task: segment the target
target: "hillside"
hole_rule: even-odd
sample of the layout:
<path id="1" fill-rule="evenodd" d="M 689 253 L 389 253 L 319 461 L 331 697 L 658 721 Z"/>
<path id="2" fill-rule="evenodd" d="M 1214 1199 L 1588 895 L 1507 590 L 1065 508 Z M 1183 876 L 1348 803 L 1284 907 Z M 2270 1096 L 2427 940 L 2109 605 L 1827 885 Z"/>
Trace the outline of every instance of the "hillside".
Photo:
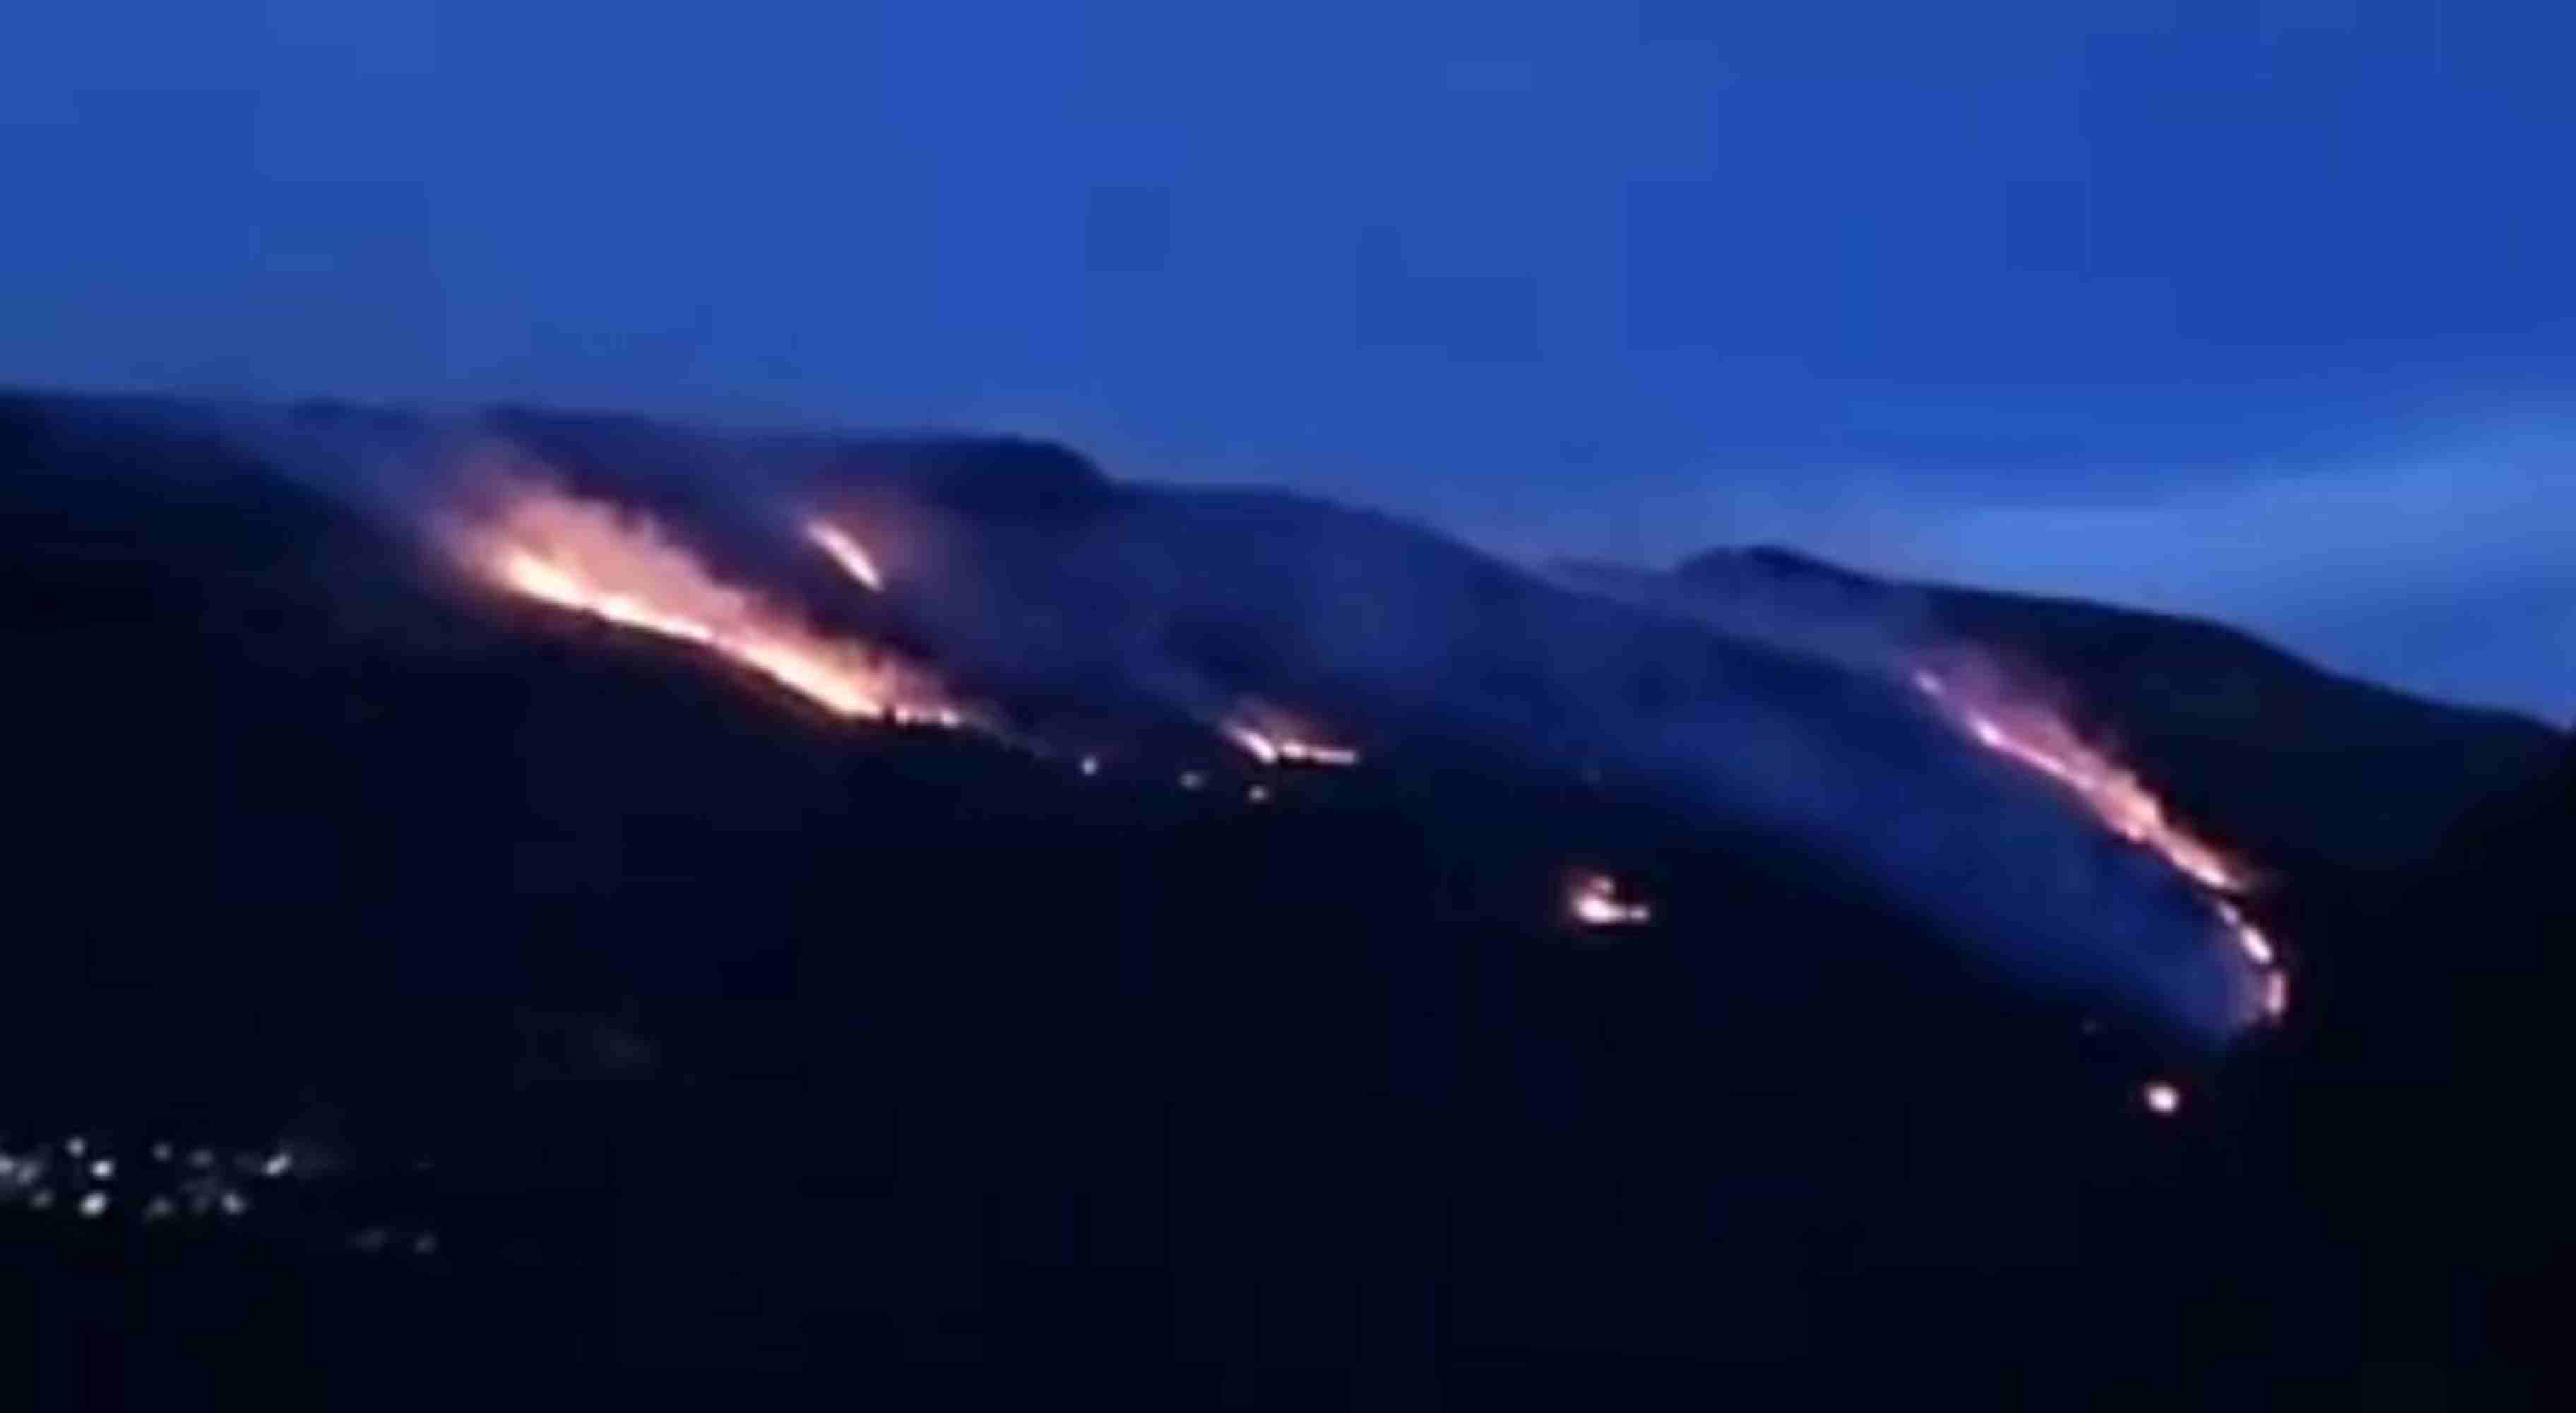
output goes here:
<path id="1" fill-rule="evenodd" d="M 302 468 L 158 411 L 21 398 L 0 404 L 0 557 L 16 658 L 18 966 L 0 1008 L 0 1147 L 285 1142 L 334 1166 L 227 1226 L 5 1210 L 13 1367 L 97 1398 L 252 1382 L 288 1399 L 382 1401 L 391 1368 L 425 1401 L 524 1370 L 587 1396 L 688 1371 L 747 1371 L 899 1402 L 1097 1389 L 1130 1406 L 1547 1406 L 1756 1389 L 1951 1388 L 2034 1402 L 2344 1387 L 2371 1371 L 2329 1363 L 2349 1263 L 2285 1215 L 2331 1134 L 2271 1120 L 2349 1092 L 2343 1070 L 2199 1046 L 2116 983 L 2169 973 L 2126 960 L 2069 994 L 1954 939 L 1969 918 L 2054 939 L 2054 907 L 1963 909 L 1891 880 L 1875 845 L 1828 846 L 1846 818 L 1707 808 L 1698 700 L 1783 712 L 1952 817 L 1984 848 L 2020 839 L 2079 872 L 2065 898 L 2164 906 L 2122 850 L 2056 852 L 2077 826 L 1908 705 L 1826 662 L 1742 648 L 1492 570 L 1423 534 L 1237 495 L 1163 497 L 1029 447 L 941 441 L 779 443 L 746 460 L 760 477 L 939 507 L 887 560 L 988 606 L 845 595 L 829 613 L 1011 691 L 1008 733 L 844 720 L 683 643 L 490 591 Z M 1208 681 L 1311 702 L 1371 748 L 1357 769 L 1299 768 L 1246 756 L 1122 652 L 1139 640 Z M 707 446 L 668 429 L 517 412 L 517 443 L 680 517 Z M 1192 610 L 1137 637 L 996 628 L 1089 585 L 1108 614 L 1130 586 L 1080 555 L 1106 555 Z M 1529 748 L 1531 723 L 1596 721 L 1583 682 L 1605 674 L 1670 734 L 1569 732 L 1563 755 Z M 1566 879 L 1602 870 L 1654 905 L 1650 923 L 1606 932 L 1568 920 Z M 1383 632 L 1316 642 L 1306 595 L 1385 594 L 1410 586 Z M 361 1240 L 391 1191 L 441 1237 L 435 1255 L 387 1262 Z M 726 500 L 697 544 L 710 562 L 769 563 L 755 517 Z M 2188 1085 L 2183 1113 L 2159 1118 L 2136 1100 L 2152 1075 Z M 1043 731 L 1100 744 L 1096 771 L 1030 744 Z M 1318 582 L 1298 537 L 1327 537 L 1348 578 Z M 1086 552 L 1053 537 L 1103 516 L 1124 527 Z M 1531 666 L 1529 644 L 1577 644 L 1563 676 Z M 1183 588 L 1249 561 L 1203 604 Z"/>
<path id="2" fill-rule="evenodd" d="M 1868 625 L 1913 651 L 1965 644 L 2022 674 L 2080 729 L 2158 784 L 2179 813 L 2205 823 L 2242 851 L 2290 872 L 2334 871 L 2348 881 L 2398 877 L 2433 860 L 2455 822 L 2484 801 L 2540 776 L 2566 735 L 2513 714 L 2438 704 L 2322 670 L 2246 633 L 2213 623 L 2072 600 L 1881 580 L 1783 549 L 1706 552 L 1673 570 L 1668 590 L 1728 623 Z M 1573 573 L 1598 577 L 1616 572 L 1576 565 Z"/>

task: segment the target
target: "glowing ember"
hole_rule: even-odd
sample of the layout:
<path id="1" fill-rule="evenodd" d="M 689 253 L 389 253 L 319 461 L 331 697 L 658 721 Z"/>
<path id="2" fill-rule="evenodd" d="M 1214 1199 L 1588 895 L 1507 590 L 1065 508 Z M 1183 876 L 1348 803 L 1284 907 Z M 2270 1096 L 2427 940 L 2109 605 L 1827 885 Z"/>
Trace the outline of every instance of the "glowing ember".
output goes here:
<path id="1" fill-rule="evenodd" d="M 1569 911 L 1574 921 L 1588 928 L 1641 925 L 1651 921 L 1653 912 L 1647 904 L 1623 900 L 1614 880 L 1605 875 L 1586 875 L 1577 880 L 1569 898 Z"/>
<path id="2" fill-rule="evenodd" d="M 2145 1085 L 2142 1096 L 2147 1108 L 2158 1115 L 2170 1115 L 2178 1112 L 2181 1105 L 2181 1093 L 2174 1085 L 2160 1080 Z"/>
<path id="3" fill-rule="evenodd" d="M 803 526 L 806 538 L 824 551 L 852 578 L 871 591 L 883 591 L 883 580 L 873 559 L 855 538 L 831 523 L 818 519 L 809 521 Z"/>
<path id="4" fill-rule="evenodd" d="M 1274 731 L 1238 723 L 1225 726 L 1225 734 L 1239 746 L 1265 765 L 1289 764 L 1343 767 L 1355 766 L 1361 760 L 1358 751 L 1347 748 L 1323 744 Z"/>
<path id="5" fill-rule="evenodd" d="M 902 667 L 854 642 L 823 635 L 753 594 L 718 581 L 696 555 L 665 537 L 651 522 L 529 482 L 514 486 L 497 513 L 462 526 L 451 537 L 453 551 L 475 572 L 516 593 L 605 621 L 710 649 L 843 717 L 881 719 L 898 712 L 902 719 L 954 727 L 963 721 L 954 710 L 935 702 L 929 686 Z"/>

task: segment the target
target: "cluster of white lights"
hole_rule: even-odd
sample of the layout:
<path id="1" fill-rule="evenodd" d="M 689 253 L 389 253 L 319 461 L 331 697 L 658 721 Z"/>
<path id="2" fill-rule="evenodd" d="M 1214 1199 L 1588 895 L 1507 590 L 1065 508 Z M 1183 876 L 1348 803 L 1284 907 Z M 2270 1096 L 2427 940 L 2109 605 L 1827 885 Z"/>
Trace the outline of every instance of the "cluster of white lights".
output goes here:
<path id="1" fill-rule="evenodd" d="M 126 1212 L 149 1224 L 186 1218 L 216 1220 L 239 1218 L 252 1210 L 251 1184 L 285 1180 L 293 1171 L 293 1158 L 282 1150 L 222 1153 L 203 1147 L 181 1151 L 167 1143 L 155 1143 L 130 1161 L 86 1134 L 77 1134 L 22 1150 L 0 1147 L 0 1206 L 15 1206 L 31 1212 L 58 1212 L 93 1222 Z"/>
<path id="2" fill-rule="evenodd" d="M 222 1150 L 155 1142 L 132 1154 L 119 1153 L 102 1137 L 79 1133 L 22 1147 L 0 1142 L 0 1206 L 85 1223 L 129 1221 L 148 1226 L 238 1223 L 264 1203 L 275 1206 L 281 1190 L 308 1177 L 288 1148 Z M 359 1252 L 435 1256 L 439 1237 L 430 1229 L 369 1226 L 347 1240 Z"/>

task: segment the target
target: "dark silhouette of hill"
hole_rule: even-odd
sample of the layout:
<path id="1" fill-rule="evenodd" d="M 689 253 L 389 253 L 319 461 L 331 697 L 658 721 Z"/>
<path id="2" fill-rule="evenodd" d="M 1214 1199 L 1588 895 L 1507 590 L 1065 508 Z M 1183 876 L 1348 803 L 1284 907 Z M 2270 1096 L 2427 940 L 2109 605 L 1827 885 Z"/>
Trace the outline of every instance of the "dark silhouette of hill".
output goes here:
<path id="1" fill-rule="evenodd" d="M 13 968 L 0 995 L 0 1147 L 32 1133 L 276 1128 L 321 1095 L 352 1153 L 431 1156 L 447 1258 L 407 1271 L 324 1250 L 0 1212 L 12 1365 L 64 1407 L 226 1387 L 343 1406 L 548 1387 L 591 1401 L 746 1374 L 901 1406 L 1062 1399 L 1190 1408 L 1696 1406 L 1728 1393 L 1833 1403 L 1936 1388 L 1985 1402 L 2240 1401 L 2464 1384 L 2492 1349 L 2443 1296 L 2488 1291 L 2494 1261 L 2406 1236 L 2389 1162 L 2384 1055 L 2444 1050 L 2523 976 L 2480 971 L 2439 1006 L 2419 998 L 2444 961 L 2356 943 L 2375 971 L 2317 1026 L 2340 1048 L 2231 1061 L 2168 1123 L 2133 1101 L 2153 1054 L 1971 970 L 1923 925 L 1801 849 L 1485 752 L 1425 750 L 1357 771 L 1274 774 L 1256 807 L 1245 768 L 1214 757 L 1144 758 L 1094 777 L 967 735 L 843 727 L 681 649 L 466 587 L 349 503 L 219 440 L 51 399 L 0 400 L 0 602 L 12 619 Z M 2493 827 L 2517 845 L 2454 853 L 2411 906 L 2437 916 L 2466 892 L 2532 957 L 2552 825 L 2528 802 Z M 976 507 L 1046 518 L 1098 504 L 1097 475 L 1046 449 L 927 444 L 939 478 Z M 1612 940 L 1572 932 L 1558 915 L 1566 869 L 1607 867 L 1656 900 L 1658 923 Z M 2411 1204 L 2454 1205 L 2481 1184 L 2426 1164 Z M 2431 1075 L 2408 1116 L 2459 1098 L 2477 1068 Z M 2495 1136 L 2463 1114 L 2441 1131 L 2466 1146 Z"/>
<path id="2" fill-rule="evenodd" d="M 2385 925 L 2390 945 L 2411 945 L 2421 960 L 2413 997 L 2378 996 L 2377 1026 L 2319 1037 L 2312 1063 L 2365 1081 L 2348 1102 L 2317 1105 L 2301 1138 L 2310 1181 L 2328 1181 L 2332 1171 L 2369 1170 L 2371 1192 L 2461 1194 L 2388 1233 L 2417 1247 L 2410 1255 L 2448 1278 L 2395 1313 L 2401 1321 L 2439 1300 L 2456 1324 L 2459 1347 L 2484 1351 L 2500 1368 L 2527 1371 L 2534 1403 L 2563 1401 L 2567 1387 L 2559 1346 L 2566 1252 L 2572 1247 L 2563 1198 L 2576 1176 L 2554 1131 L 2531 1116 L 2546 1111 L 2560 1071 L 2534 1044 L 2560 1026 L 2570 977 L 2565 943 L 2576 936 L 2576 893 L 2566 885 L 2566 863 L 2576 849 L 2576 748 L 2570 748 L 2552 773 L 2482 804 L 2457 825 L 2434 866 L 2415 879 Z M 2334 1239 L 2360 1243 L 2383 1218 L 2356 1204 L 2342 1211 Z M 2371 1045 L 2367 1033 L 2411 1023 L 2422 1039 L 2417 1045 Z M 2392 1121 L 2406 1123 L 2411 1141 L 2391 1143 Z"/>

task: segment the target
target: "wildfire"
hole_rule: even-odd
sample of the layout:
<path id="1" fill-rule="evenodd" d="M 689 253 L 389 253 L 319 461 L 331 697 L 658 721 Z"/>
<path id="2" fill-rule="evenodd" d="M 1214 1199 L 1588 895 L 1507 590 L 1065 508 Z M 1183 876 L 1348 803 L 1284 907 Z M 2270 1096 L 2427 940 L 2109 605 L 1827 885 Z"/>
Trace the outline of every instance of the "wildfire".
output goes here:
<path id="1" fill-rule="evenodd" d="M 693 644 L 724 656 L 842 717 L 955 726 L 964 719 L 914 673 L 859 644 L 820 633 L 756 595 L 722 582 L 692 552 L 665 536 L 649 519 L 531 482 L 514 485 L 496 513 L 464 524 L 451 536 L 451 548 L 470 570 L 511 592 L 632 629 Z"/>
<path id="2" fill-rule="evenodd" d="M 816 519 L 807 521 L 803 528 L 806 539 L 823 550 L 852 578 L 872 592 L 883 591 L 883 579 L 873 559 L 863 545 L 845 531 L 824 520 Z"/>
<path id="3" fill-rule="evenodd" d="M 1267 730 L 1237 722 L 1226 725 L 1225 733 L 1233 742 L 1265 765 L 1290 764 L 1348 768 L 1360 762 L 1359 752 L 1349 748 L 1324 744 L 1271 730 Z"/>
<path id="4" fill-rule="evenodd" d="M 1593 928 L 1641 925 L 1652 921 L 1652 910 L 1646 903 L 1622 899 L 1617 883 L 1607 875 L 1589 874 L 1577 879 L 1570 894 L 1568 905 L 1570 915 L 1578 924 Z"/>
<path id="5" fill-rule="evenodd" d="M 2161 801 L 2134 774 L 2079 739 L 2056 715 L 2039 708 L 1978 697 L 1927 667 L 1912 671 L 1913 686 L 1955 718 L 1980 745 L 2048 776 L 2073 792 L 2102 824 L 2121 837 L 2150 850 L 2203 889 L 2219 921 L 2260 977 L 2263 1017 L 2276 1022 L 2287 1013 L 2288 983 L 2276 945 L 2233 899 L 2252 888 L 2252 872 L 2167 817 Z M 2169 1086 L 2150 1086 L 2148 1104 L 2159 1113 L 2171 1113 L 2180 1095 Z"/>
<path id="6" fill-rule="evenodd" d="M 1979 743 L 2051 777 L 2081 796 L 2103 824 L 2122 837 L 2155 850 L 2175 868 L 2210 890 L 2241 893 L 2252 880 L 2236 863 L 2168 818 L 2161 802 L 2135 775 L 2081 741 L 2053 714 L 1971 701 L 1947 680 L 1927 669 L 1917 669 L 1912 678 L 1918 689 L 1954 713 Z"/>

